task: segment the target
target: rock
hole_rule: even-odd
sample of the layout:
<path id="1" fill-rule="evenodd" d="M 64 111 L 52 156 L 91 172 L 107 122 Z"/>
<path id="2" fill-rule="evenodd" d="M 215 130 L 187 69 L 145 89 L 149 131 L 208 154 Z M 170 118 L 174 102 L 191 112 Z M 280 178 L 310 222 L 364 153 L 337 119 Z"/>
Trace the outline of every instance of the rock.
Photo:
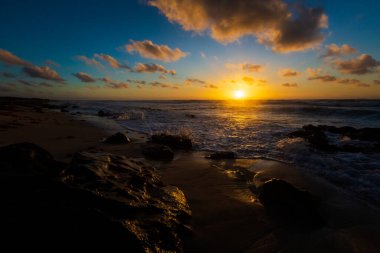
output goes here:
<path id="1" fill-rule="evenodd" d="M 143 147 L 142 152 L 145 157 L 149 159 L 156 160 L 165 161 L 169 161 L 173 160 L 174 156 L 174 153 L 170 147 L 163 145 L 147 145 Z"/>
<path id="2" fill-rule="evenodd" d="M 306 228 L 307 229 L 311 229 L 320 227 L 324 225 L 324 223 L 318 211 L 318 204 L 315 198 L 308 192 L 299 190 L 285 181 L 277 179 L 271 179 L 263 184 L 259 189 L 259 193 L 258 197 L 261 203 L 263 204 L 269 215 L 273 217 L 277 222 L 286 226 Z"/>
<path id="3" fill-rule="evenodd" d="M 129 138 L 124 134 L 120 132 L 117 133 L 107 138 L 104 142 L 104 143 L 111 144 L 127 144 L 131 142 Z"/>
<path id="4" fill-rule="evenodd" d="M 103 111 L 104 110 L 99 110 L 98 112 L 98 116 L 103 117 L 107 117 L 113 115 L 109 112 Z"/>
<path id="5" fill-rule="evenodd" d="M 345 126 L 343 127 L 339 127 L 323 125 L 316 126 L 310 125 L 305 125 L 302 129 L 288 134 L 288 137 L 292 138 L 299 137 L 305 139 L 309 144 L 315 148 L 326 151 L 332 151 L 339 152 L 337 151 L 355 153 L 359 152 L 368 153 L 379 152 L 380 138 L 380 128 L 366 128 L 356 129 L 352 127 Z M 333 134 L 337 135 L 342 139 L 347 137 L 351 140 L 357 140 L 365 143 L 357 144 L 359 143 L 346 143 L 331 145 L 328 138 L 326 134 Z"/>
<path id="6" fill-rule="evenodd" d="M 9 172 L 13 174 L 18 173 L 33 175 L 37 174 L 44 175 L 57 175 L 63 170 L 64 166 L 62 163 L 55 161 L 53 157 L 49 152 L 38 146 L 32 143 L 24 142 L 10 145 L 0 148 L 0 173 Z"/>
<path id="7" fill-rule="evenodd" d="M 170 147 L 176 149 L 190 150 L 193 147 L 191 139 L 177 135 L 159 134 L 155 135 L 152 135 L 151 140 L 154 143 L 165 145 Z"/>
<path id="8" fill-rule="evenodd" d="M 189 232 L 188 224 L 191 214 L 183 192 L 176 187 L 164 185 L 155 170 L 139 162 L 127 159 L 122 156 L 100 153 L 83 153 L 75 154 L 70 164 L 60 174 L 50 175 L 42 174 L 53 163 L 48 152 L 32 144 L 28 146 L 23 144 L 24 155 L 17 156 L 17 152 L 4 161 L 14 147 L 5 147 L 0 149 L 0 161 L 8 166 L 0 168 L 0 195 L 2 202 L 2 211 L 0 231 L 2 235 L 2 246 L 6 248 L 11 246 L 13 251 L 28 251 L 51 252 L 54 244 L 54 251 L 63 252 L 182 252 L 182 237 Z M 27 167 L 18 161 L 25 158 L 32 164 Z"/>
<path id="9" fill-rule="evenodd" d="M 221 152 L 216 152 L 212 153 L 208 156 L 205 158 L 212 159 L 236 159 L 236 154 L 234 152 L 230 151 L 219 151 Z"/>
<path id="10" fill-rule="evenodd" d="M 193 114 L 186 114 L 184 115 L 188 118 L 195 118 L 197 117 Z"/>
<path id="11" fill-rule="evenodd" d="M 69 111 L 67 109 L 61 108 L 60 111 L 63 112 L 68 113 Z"/>

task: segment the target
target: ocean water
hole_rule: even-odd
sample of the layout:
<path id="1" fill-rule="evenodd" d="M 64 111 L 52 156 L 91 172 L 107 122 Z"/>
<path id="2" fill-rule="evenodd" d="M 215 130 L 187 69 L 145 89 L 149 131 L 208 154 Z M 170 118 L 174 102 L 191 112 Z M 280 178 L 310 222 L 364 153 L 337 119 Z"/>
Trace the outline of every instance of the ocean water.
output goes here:
<path id="1" fill-rule="evenodd" d="M 271 101 L 66 101 L 71 105 L 67 108 L 73 112 L 80 112 L 84 114 L 95 115 L 100 110 L 110 113 L 109 118 L 115 121 L 124 128 L 149 134 L 165 132 L 189 136 L 194 140 L 196 150 L 215 151 L 228 150 L 236 152 L 241 158 L 255 158 L 259 157 L 291 163 L 298 167 L 325 178 L 341 188 L 375 204 L 380 206 L 380 154 L 346 153 L 347 152 L 329 153 L 321 152 L 310 147 L 301 139 L 288 139 L 286 134 L 299 129 L 305 124 L 343 126 L 351 126 L 356 128 L 369 127 L 375 127 L 380 128 L 380 100 L 273 100 Z M 331 136 L 336 144 L 345 141 Z"/>

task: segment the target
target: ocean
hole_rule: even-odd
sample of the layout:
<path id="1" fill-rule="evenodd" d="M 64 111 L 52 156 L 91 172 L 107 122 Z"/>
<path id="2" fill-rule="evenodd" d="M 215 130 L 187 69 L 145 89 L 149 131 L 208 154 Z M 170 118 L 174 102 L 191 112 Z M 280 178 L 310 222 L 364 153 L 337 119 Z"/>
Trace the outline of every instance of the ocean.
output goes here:
<path id="1" fill-rule="evenodd" d="M 271 159 L 288 163 L 322 177 L 344 190 L 380 207 L 380 153 L 374 153 L 370 154 L 360 153 L 336 152 L 330 153 L 317 150 L 309 146 L 302 138 L 287 138 L 288 134 L 308 124 L 318 125 L 347 126 L 358 128 L 370 127 L 375 128 L 380 128 L 380 100 L 282 100 L 256 101 L 232 100 L 230 101 L 67 101 L 59 103 L 68 105 L 67 109 L 74 113 L 79 112 L 83 115 L 97 115 L 99 110 L 103 110 L 109 118 L 125 129 L 151 134 L 156 133 L 168 133 L 188 136 L 194 141 L 196 150 L 211 151 L 233 151 L 241 158 L 258 158 Z M 331 136 L 331 140 L 337 143 L 348 140 Z M 368 145 L 365 143 L 355 143 L 359 145 Z"/>

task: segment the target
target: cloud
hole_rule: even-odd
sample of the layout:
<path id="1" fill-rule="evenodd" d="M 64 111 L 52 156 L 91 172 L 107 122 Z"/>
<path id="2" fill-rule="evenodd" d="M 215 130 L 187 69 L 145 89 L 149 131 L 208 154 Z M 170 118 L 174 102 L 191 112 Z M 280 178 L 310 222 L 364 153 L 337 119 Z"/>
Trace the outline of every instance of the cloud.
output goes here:
<path id="1" fill-rule="evenodd" d="M 363 54 L 352 60 L 343 61 L 345 60 L 338 60 L 333 63 L 338 69 L 341 73 L 348 74 L 354 74 L 361 75 L 374 72 L 376 67 L 380 66 L 380 61 L 375 60 L 373 57 L 367 54 Z"/>
<path id="2" fill-rule="evenodd" d="M 32 87 L 37 87 L 38 85 L 36 83 L 27 81 L 25 80 L 18 80 L 18 82 L 24 85 Z"/>
<path id="3" fill-rule="evenodd" d="M 218 86 L 207 82 L 196 78 L 187 78 L 184 83 L 188 86 L 200 86 L 204 88 L 208 88 L 217 89 L 218 87 Z"/>
<path id="4" fill-rule="evenodd" d="M 185 85 L 188 85 L 199 84 L 203 85 L 208 84 L 204 81 L 199 79 L 193 78 L 187 78 L 185 81 Z"/>
<path id="5" fill-rule="evenodd" d="M 93 58 L 89 58 L 85 56 L 77 56 L 76 58 L 81 61 L 85 63 L 86 65 L 100 67 L 103 65 L 100 62 Z"/>
<path id="6" fill-rule="evenodd" d="M 322 57 L 328 57 L 345 55 L 352 54 L 356 53 L 357 51 L 356 49 L 346 44 L 343 44 L 340 48 L 337 44 L 326 45 L 326 50 Z"/>
<path id="7" fill-rule="evenodd" d="M 130 67 L 121 63 L 113 57 L 109 55 L 105 54 L 95 54 L 94 56 L 106 62 L 113 68 L 120 68 L 131 69 Z"/>
<path id="8" fill-rule="evenodd" d="M 320 80 L 324 82 L 333 82 L 337 80 L 338 79 L 334 76 L 327 74 L 325 75 L 320 75 L 312 77 L 309 77 L 308 80 Z"/>
<path id="9" fill-rule="evenodd" d="M 105 85 L 104 87 L 109 88 L 116 89 L 129 88 L 129 87 L 128 83 L 112 80 L 111 78 L 106 77 L 98 79 L 106 84 Z"/>
<path id="10" fill-rule="evenodd" d="M 157 82 L 150 82 L 149 84 L 154 87 L 166 88 L 175 89 L 179 89 L 179 86 L 178 85 L 168 84 L 159 82 L 155 81 Z"/>
<path id="11" fill-rule="evenodd" d="M 31 65 L 31 64 L 8 51 L 3 49 L 0 49 L 0 61 L 3 62 L 8 65 L 25 66 Z"/>
<path id="12" fill-rule="evenodd" d="M 46 82 L 41 82 L 39 83 L 31 81 L 22 80 L 18 80 L 19 83 L 25 85 L 25 86 L 35 88 L 43 86 L 43 87 L 47 87 L 50 88 L 55 86 L 51 84 Z"/>
<path id="13" fill-rule="evenodd" d="M 200 55 L 202 59 L 207 59 L 207 55 L 203 52 L 200 52 Z"/>
<path id="14" fill-rule="evenodd" d="M 291 88 L 298 87 L 298 84 L 296 83 L 283 83 L 282 86 L 285 87 Z"/>
<path id="15" fill-rule="evenodd" d="M 164 67 L 164 66 L 157 64 L 149 64 L 137 63 L 135 67 L 134 66 L 134 71 L 140 73 L 156 73 L 158 72 L 164 74 L 168 74 L 175 75 L 177 71 L 173 70 L 169 70 Z"/>
<path id="16" fill-rule="evenodd" d="M 329 74 L 324 74 L 322 70 L 318 68 L 319 69 L 315 69 L 309 68 L 308 67 L 307 72 L 309 76 L 308 80 L 320 80 L 324 82 L 332 82 L 337 81 L 337 79 L 336 77 Z"/>
<path id="17" fill-rule="evenodd" d="M 77 72 L 79 73 L 73 73 L 74 76 L 78 78 L 81 82 L 89 83 L 97 81 L 93 78 L 93 77 L 86 73 L 82 72 Z"/>
<path id="18" fill-rule="evenodd" d="M 35 78 L 39 78 L 53 81 L 60 82 L 64 82 L 65 80 L 54 70 L 47 66 L 40 67 L 31 65 L 29 66 L 24 66 L 22 71 L 31 77 Z"/>
<path id="19" fill-rule="evenodd" d="M 319 8 L 309 8 L 299 5 L 290 5 L 296 7 L 292 8 L 282 0 L 273 0 L 269 1 L 255 0 L 242 0 L 228 1 L 206 0 L 149 0 L 148 4 L 157 8 L 167 17 L 170 22 L 180 24 L 184 30 L 200 33 L 208 31 L 211 37 L 217 41 L 224 44 L 233 42 L 244 36 L 255 36 L 259 43 L 271 47 L 273 51 L 283 53 L 295 51 L 300 51 L 314 47 L 320 44 L 324 39 L 324 35 L 321 30 L 327 28 L 328 19 L 323 10 Z"/>
<path id="20" fill-rule="evenodd" d="M 47 66 L 41 66 L 43 67 L 36 66 L 22 59 L 8 51 L 1 49 L 0 50 L 0 61 L 4 62 L 5 64 L 18 66 L 22 66 L 23 68 L 22 67 L 23 72 L 31 77 L 35 78 L 39 78 L 59 82 L 64 82 L 65 80 L 61 78 L 59 74 L 54 70 Z"/>
<path id="21" fill-rule="evenodd" d="M 280 76 L 285 77 L 292 77 L 299 76 L 301 73 L 295 70 L 288 68 L 284 68 L 286 69 L 281 69 L 279 72 Z"/>
<path id="22" fill-rule="evenodd" d="M 133 41 L 132 39 L 131 43 L 125 46 L 126 50 L 131 53 L 132 52 L 138 52 L 142 57 L 151 59 L 160 60 L 166 62 L 172 62 L 177 61 L 183 57 L 187 56 L 188 54 L 187 52 L 183 52 L 178 48 L 172 49 L 166 45 L 158 45 L 149 40 L 139 41 Z"/>
<path id="23" fill-rule="evenodd" d="M 3 72 L 0 74 L 2 77 L 9 78 L 15 78 L 16 76 L 12 73 L 7 72 Z"/>
<path id="24" fill-rule="evenodd" d="M 324 72 L 320 69 L 319 68 L 317 69 L 308 68 L 307 71 L 309 75 L 308 81 L 309 80 L 319 80 L 323 82 L 329 82 L 342 84 L 351 85 L 359 87 L 368 87 L 371 85 L 362 82 L 362 81 L 355 79 L 339 79 L 332 75 L 323 73 Z"/>
<path id="25" fill-rule="evenodd" d="M 146 83 L 146 81 L 140 80 L 138 80 L 128 79 L 127 82 L 138 84 L 145 85 Z"/>
<path id="26" fill-rule="evenodd" d="M 237 64 L 233 63 L 226 63 L 225 66 L 227 69 L 238 70 L 242 70 L 248 72 L 254 73 L 261 72 L 264 68 L 264 66 L 258 64 L 244 63 Z"/>
<path id="27" fill-rule="evenodd" d="M 250 85 L 254 85 L 255 83 L 255 79 L 250 77 L 245 77 L 247 76 L 243 77 L 242 79 L 246 84 Z"/>
<path id="28" fill-rule="evenodd" d="M 60 67 L 60 64 L 59 64 L 52 60 L 46 60 L 45 64 L 46 62 L 46 65 L 54 67 Z"/>

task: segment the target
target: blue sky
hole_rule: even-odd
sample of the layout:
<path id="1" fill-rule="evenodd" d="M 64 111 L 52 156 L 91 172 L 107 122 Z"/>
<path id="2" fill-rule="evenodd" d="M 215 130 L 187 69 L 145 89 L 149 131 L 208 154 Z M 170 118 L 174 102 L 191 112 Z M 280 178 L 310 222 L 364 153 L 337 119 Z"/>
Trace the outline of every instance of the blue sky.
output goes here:
<path id="1" fill-rule="evenodd" d="M 169 21 L 169 14 L 162 8 L 151 6 L 148 1 L 131 0 L 121 1 L 112 0 L 104 1 L 55 1 L 39 0 L 29 1 L 1 0 L 0 28 L 2 35 L 0 39 L 0 48 L 36 66 L 46 66 L 48 59 L 56 63 L 48 66 L 60 75 L 66 82 L 55 85 L 54 81 L 22 73 L 19 66 L 8 65 L 4 60 L 0 65 L 0 72 L 13 73 L 15 77 L 0 77 L 0 85 L 10 89 L 2 89 L 3 94 L 31 96 L 73 98 L 93 98 L 138 99 L 227 98 L 237 89 L 243 89 L 250 98 L 380 98 L 380 85 L 376 84 L 380 77 L 377 63 L 372 64 L 364 73 L 356 74 L 354 70 L 339 68 L 336 62 L 356 59 L 362 54 L 369 55 L 375 62 L 380 59 L 378 26 L 380 26 L 380 1 L 303 1 L 306 8 L 322 7 L 328 19 L 328 27 L 318 30 L 325 38 L 308 47 L 287 52 L 274 52 L 272 44 L 256 42 L 257 36 L 247 33 L 230 43 L 226 43 L 210 34 L 210 29 L 199 31 L 192 29 L 185 30 L 186 21 L 182 19 Z M 99 68 L 87 65 L 76 57 L 81 56 L 93 58 L 95 54 L 104 54 L 112 56 L 120 62 L 133 68 L 138 63 L 153 63 L 163 65 L 167 70 L 176 70 L 176 76 L 166 75 L 166 79 L 161 79 L 159 73 L 140 73 L 120 68 L 110 68 L 107 63 L 98 59 L 104 67 Z M 123 45 L 150 40 L 154 45 L 161 46 L 166 45 L 171 49 L 177 48 L 188 55 L 174 61 L 165 61 L 144 57 L 138 52 L 127 52 Z M 339 47 L 346 44 L 355 49 L 356 53 L 339 55 L 334 58 L 321 57 L 331 44 L 335 44 Z M 128 84 L 128 88 L 122 89 L 103 88 L 106 82 L 99 80 L 104 77 Z M 96 81 L 92 83 L 84 83 L 72 74 L 80 72 L 92 76 Z M 291 69 L 300 73 L 292 78 L 283 78 L 277 73 L 283 69 Z M 262 65 L 261 71 L 246 72 L 241 68 L 245 64 Z M 241 81 L 245 77 L 266 81 L 261 85 Z M 325 75 L 333 76 L 337 79 L 329 83 L 322 81 Z M 137 80 L 147 82 L 138 89 L 137 84 L 127 80 Z M 54 87 L 42 87 L 38 84 L 48 80 Z M 213 8 L 210 3 L 204 6 L 201 0 L 196 0 L 201 8 Z M 19 83 L 21 79 L 35 84 L 25 87 Z M 356 80 L 347 85 L 342 85 L 343 80 Z M 148 83 L 159 82 L 161 86 L 153 86 Z M 291 1 L 289 9 L 296 5 Z M 202 82 L 189 83 L 195 79 Z M 308 68 L 315 69 L 312 75 Z M 236 66 L 228 68 L 228 64 Z M 178 10 L 179 15 L 185 15 Z M 173 4 L 177 0 L 170 0 Z"/>

